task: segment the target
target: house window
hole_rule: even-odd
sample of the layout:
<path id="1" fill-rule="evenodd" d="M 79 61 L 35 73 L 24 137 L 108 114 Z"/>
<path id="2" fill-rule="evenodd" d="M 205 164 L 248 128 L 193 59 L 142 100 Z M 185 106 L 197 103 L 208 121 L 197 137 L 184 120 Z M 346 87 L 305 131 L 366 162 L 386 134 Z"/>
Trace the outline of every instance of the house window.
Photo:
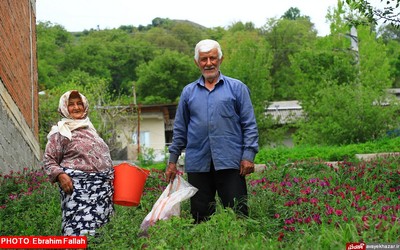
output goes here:
<path id="1" fill-rule="evenodd" d="M 145 147 L 149 147 L 150 145 L 150 132 L 146 131 L 142 131 L 141 133 L 140 131 L 140 145 Z M 132 134 L 132 143 L 134 144 L 138 144 L 137 138 L 137 134 L 136 132 Z"/>

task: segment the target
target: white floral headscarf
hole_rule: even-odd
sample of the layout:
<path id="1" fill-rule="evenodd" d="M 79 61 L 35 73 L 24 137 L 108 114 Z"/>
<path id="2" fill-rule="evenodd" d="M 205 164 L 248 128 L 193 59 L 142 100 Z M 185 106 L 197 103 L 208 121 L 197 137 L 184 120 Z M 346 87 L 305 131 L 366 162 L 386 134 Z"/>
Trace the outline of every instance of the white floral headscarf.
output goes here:
<path id="1" fill-rule="evenodd" d="M 63 118 L 57 124 L 53 126 L 47 137 L 49 139 L 51 135 L 59 132 L 62 135 L 66 137 L 70 140 L 72 140 L 72 135 L 71 131 L 72 131 L 78 128 L 85 127 L 96 131 L 88 116 L 89 104 L 87 98 L 76 90 L 70 90 L 65 93 L 60 97 L 58 111 Z M 70 115 L 68 111 L 68 105 L 69 99 L 72 93 L 76 94 L 77 93 L 80 97 L 82 101 L 84 108 L 84 116 L 80 119 L 73 119 Z"/>
<path id="2" fill-rule="evenodd" d="M 82 94 L 78 92 L 80 91 L 75 90 L 72 90 L 68 91 L 61 96 L 59 102 L 58 111 L 62 117 L 70 119 L 72 119 L 68 111 L 68 105 L 71 94 L 78 94 L 80 97 L 84 107 L 84 112 L 83 119 L 87 117 L 89 108 L 89 104 L 87 98 Z"/>

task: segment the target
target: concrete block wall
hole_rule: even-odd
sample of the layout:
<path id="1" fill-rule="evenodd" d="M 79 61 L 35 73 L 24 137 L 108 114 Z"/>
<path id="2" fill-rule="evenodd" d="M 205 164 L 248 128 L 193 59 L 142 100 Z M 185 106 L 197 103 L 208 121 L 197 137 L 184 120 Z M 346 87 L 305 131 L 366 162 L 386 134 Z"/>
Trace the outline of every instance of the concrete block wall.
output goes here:
<path id="1" fill-rule="evenodd" d="M 8 173 L 12 170 L 17 171 L 23 170 L 23 168 L 36 169 L 40 167 L 39 164 L 40 162 L 37 155 L 33 151 L 31 146 L 25 135 L 20 131 L 11 118 L 5 108 L 2 102 L 0 102 L 0 173 L 4 174 Z"/>

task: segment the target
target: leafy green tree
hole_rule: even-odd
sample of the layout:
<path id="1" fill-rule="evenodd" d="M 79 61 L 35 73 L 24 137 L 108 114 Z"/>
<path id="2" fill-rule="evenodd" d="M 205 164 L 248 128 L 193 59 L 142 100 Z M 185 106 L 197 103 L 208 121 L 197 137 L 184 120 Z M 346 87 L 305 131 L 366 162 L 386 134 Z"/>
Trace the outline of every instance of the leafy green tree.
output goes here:
<path id="1" fill-rule="evenodd" d="M 163 18 L 157 17 L 152 20 L 152 26 L 155 27 L 161 27 L 168 28 L 172 25 L 173 21 L 168 18 Z"/>
<path id="2" fill-rule="evenodd" d="M 137 69 L 138 80 L 137 81 L 137 86 L 138 100 L 144 104 L 155 104 L 149 102 L 160 101 L 164 101 L 170 103 L 176 102 L 184 86 L 199 77 L 199 73 L 194 63 L 193 58 L 177 51 L 166 50 L 157 56 L 151 61 L 146 64 L 141 64 Z"/>
<path id="3" fill-rule="evenodd" d="M 220 41 L 223 37 L 228 31 L 222 27 L 216 27 L 208 29 L 206 31 L 206 36 L 207 38 L 212 39 L 218 41 Z"/>
<path id="4" fill-rule="evenodd" d="M 49 22 L 39 22 L 36 27 L 37 33 L 37 45 L 38 67 L 38 72 L 39 90 L 43 90 L 51 88 L 62 82 L 63 78 L 65 74 L 62 69 L 61 66 L 65 57 L 65 52 L 66 48 L 70 45 L 73 39 L 72 35 L 68 32 L 60 25 L 54 25 Z"/>
<path id="5" fill-rule="evenodd" d="M 109 92 L 116 96 L 123 95 L 131 95 L 131 81 L 136 80 L 135 68 L 140 64 L 152 58 L 154 48 L 151 44 L 136 38 L 121 30 L 114 29 L 112 30 L 92 31 L 86 36 L 80 37 L 79 42 L 67 49 L 66 58 L 64 64 L 65 71 L 80 70 L 86 72 L 90 75 L 106 79 L 110 84 L 107 88 Z"/>
<path id="6" fill-rule="evenodd" d="M 387 51 L 386 56 L 389 61 L 390 65 L 391 77 L 393 80 L 392 87 L 396 88 L 400 88 L 400 29 L 392 25 L 382 25 L 378 31 L 378 35 L 383 41 L 386 46 Z"/>
<path id="7" fill-rule="evenodd" d="M 319 91 L 322 91 L 333 84 L 346 84 L 350 82 L 354 82 L 358 75 L 358 70 L 355 66 L 355 59 L 353 54 L 346 48 L 336 47 L 337 43 L 332 43 L 332 38 L 327 37 L 319 40 L 315 49 L 311 50 L 305 50 L 295 54 L 291 58 L 291 62 L 293 75 L 292 76 L 295 82 L 293 90 L 294 92 L 295 99 L 304 100 L 316 98 L 313 94 Z M 348 40 L 342 36 L 341 39 Z"/>
<path id="8" fill-rule="evenodd" d="M 266 102 L 272 95 L 269 69 L 270 69 L 273 55 L 270 46 L 258 32 L 254 31 L 237 31 L 226 35 L 220 42 L 224 55 L 224 60 L 221 66 L 221 70 L 223 74 L 239 79 L 247 85 L 251 92 L 251 96 L 255 111 L 260 133 L 260 141 L 265 142 L 269 141 L 269 137 L 268 128 L 269 122 L 267 122 L 264 114 Z"/>
<path id="9" fill-rule="evenodd" d="M 254 23 L 250 22 L 244 23 L 239 21 L 232 24 L 228 27 L 228 30 L 231 34 L 232 32 L 234 33 L 240 31 L 254 31 L 256 29 Z"/>
<path id="10" fill-rule="evenodd" d="M 282 17 L 283 19 L 294 20 L 298 19 L 299 18 L 303 18 L 307 16 L 302 16 L 300 10 L 296 7 L 292 7 L 290 8 L 286 11 Z M 308 18 L 309 20 L 309 17 Z"/>
<path id="11" fill-rule="evenodd" d="M 383 93 L 370 87 L 364 87 L 355 89 L 353 85 L 349 84 L 336 85 L 332 85 L 315 93 L 313 102 L 304 101 L 302 104 L 305 115 L 304 119 L 299 122 L 299 129 L 296 133 L 295 140 L 296 144 L 317 145 L 344 145 L 354 143 L 360 143 L 378 139 L 384 137 L 388 131 L 392 130 L 397 128 L 398 122 L 396 111 L 396 105 L 386 106 L 388 99 L 382 99 Z M 391 104 L 397 102 L 393 98 Z"/>
<path id="12" fill-rule="evenodd" d="M 290 56 L 303 50 L 308 50 L 313 48 L 317 37 L 317 32 L 314 27 L 314 24 L 306 17 L 299 17 L 294 20 L 286 19 L 283 18 L 278 20 L 270 19 L 268 23 L 265 27 L 265 36 L 271 47 L 274 56 L 271 70 L 273 94 L 273 100 L 289 100 L 294 98 L 293 93 L 293 86 L 295 83 L 292 77 L 292 73 L 290 60 Z"/>
<path id="13" fill-rule="evenodd" d="M 207 38 L 206 32 L 206 28 L 203 27 L 199 25 L 195 25 L 194 23 L 187 21 L 179 21 L 175 23 L 171 29 L 172 34 L 179 40 L 182 41 L 186 41 L 187 46 L 188 44 L 187 50 L 177 50 L 180 51 L 185 52 L 185 54 L 192 55 L 194 50 L 195 45 L 201 40 Z"/>
<path id="14" fill-rule="evenodd" d="M 376 33 L 370 31 L 370 27 L 366 26 L 360 26 L 357 28 L 359 39 L 359 54 L 360 76 L 359 76 L 361 84 L 365 86 L 370 86 L 375 89 L 382 90 L 392 87 L 392 80 L 390 76 L 390 62 L 387 56 L 382 56 L 382 53 L 386 54 L 387 50 L 387 46 L 383 43 L 382 39 L 376 38 Z"/>
<path id="15" fill-rule="evenodd" d="M 361 14 L 365 16 L 370 24 L 377 24 L 381 19 L 385 23 L 398 27 L 400 26 L 399 9 L 400 4 L 400 0 L 395 0 L 379 1 L 384 3 L 383 6 L 378 7 L 374 7 L 371 3 L 373 1 L 361 0 L 346 0 L 346 2 L 350 7 L 350 8 L 354 10 L 358 10 Z"/>
<path id="16" fill-rule="evenodd" d="M 171 33 L 171 31 L 164 28 L 158 27 L 156 27 L 149 30 L 144 33 L 139 34 L 135 35 L 141 38 L 139 39 L 146 41 L 153 46 L 160 50 L 167 50 L 167 49 L 181 52 L 186 53 L 190 53 L 188 52 L 192 49 L 191 48 L 188 43 L 184 40 L 180 40 L 177 36 Z"/>
<path id="17" fill-rule="evenodd" d="M 386 55 L 388 60 L 390 64 L 390 74 L 392 81 L 392 86 L 390 87 L 396 88 L 400 88 L 400 43 L 396 41 L 392 40 L 386 44 L 387 51 Z"/>
<path id="18" fill-rule="evenodd" d="M 129 34 L 136 32 L 134 31 L 138 31 L 139 30 L 135 27 L 131 25 L 122 25 L 117 28 L 121 30 L 122 30 L 127 33 L 131 33 Z"/>
<path id="19" fill-rule="evenodd" d="M 379 27 L 377 33 L 378 31 L 378 36 L 382 38 L 385 43 L 392 41 L 400 42 L 400 30 L 399 28 L 392 25 L 383 25 Z"/>
<path id="20" fill-rule="evenodd" d="M 388 131 L 398 126 L 398 119 L 396 114 L 398 110 L 397 100 L 387 95 L 386 90 L 391 84 L 390 77 L 389 62 L 386 57 L 379 54 L 385 53 L 385 46 L 381 40 L 376 39 L 376 34 L 370 32 L 370 27 L 358 26 L 358 52 L 351 47 L 350 38 L 343 32 L 348 26 L 342 17 L 346 15 L 340 5 L 330 16 L 332 22 L 331 29 L 333 36 L 319 40 L 318 50 L 299 53 L 292 58 L 292 63 L 297 81 L 303 83 L 297 87 L 297 91 L 305 116 L 298 124 L 299 128 L 296 134 L 296 143 L 316 145 L 338 145 L 364 142 L 382 137 Z"/>

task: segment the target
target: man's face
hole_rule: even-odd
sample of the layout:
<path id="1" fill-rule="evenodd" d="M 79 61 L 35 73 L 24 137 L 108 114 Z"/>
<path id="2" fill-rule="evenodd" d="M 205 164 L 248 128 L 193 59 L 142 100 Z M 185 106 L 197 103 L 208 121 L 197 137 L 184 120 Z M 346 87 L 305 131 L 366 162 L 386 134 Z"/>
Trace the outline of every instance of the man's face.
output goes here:
<path id="1" fill-rule="evenodd" d="M 202 73 L 202 74 L 206 80 L 210 79 L 214 79 L 218 77 L 220 64 L 222 63 L 223 58 L 219 59 L 218 56 L 218 50 L 216 49 L 212 49 L 211 51 L 207 52 L 199 52 L 199 60 L 195 62 L 197 66 L 198 66 Z"/>

